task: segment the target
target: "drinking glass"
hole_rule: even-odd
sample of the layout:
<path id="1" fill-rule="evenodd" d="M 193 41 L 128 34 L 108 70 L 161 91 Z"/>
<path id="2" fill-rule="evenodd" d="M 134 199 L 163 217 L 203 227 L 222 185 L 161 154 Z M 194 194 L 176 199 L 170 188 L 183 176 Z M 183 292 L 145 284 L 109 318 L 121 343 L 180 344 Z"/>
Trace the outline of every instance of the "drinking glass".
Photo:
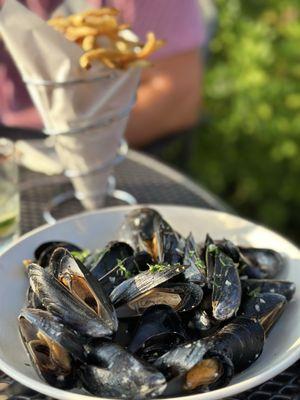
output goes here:
<path id="1" fill-rule="evenodd" d="M 17 166 L 15 150 L 13 142 L 4 138 L 0 138 L 0 252 L 15 238 L 19 235 L 20 209 L 20 203 L 18 181 L 18 166 Z"/>

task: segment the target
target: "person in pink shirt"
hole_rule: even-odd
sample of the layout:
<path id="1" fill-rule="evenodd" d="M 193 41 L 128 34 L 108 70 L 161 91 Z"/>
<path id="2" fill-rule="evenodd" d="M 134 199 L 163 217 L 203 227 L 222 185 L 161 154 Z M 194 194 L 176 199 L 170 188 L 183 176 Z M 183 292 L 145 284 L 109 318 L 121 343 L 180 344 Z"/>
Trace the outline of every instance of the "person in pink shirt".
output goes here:
<path id="1" fill-rule="evenodd" d="M 197 122 L 201 98 L 202 68 L 200 48 L 206 38 L 199 8 L 198 0 L 112 0 L 108 1 L 100 0 L 89 0 L 90 7 L 113 6 L 120 10 L 122 19 L 131 24 L 133 30 L 142 40 L 148 31 L 154 31 L 157 37 L 166 40 L 166 45 L 153 56 L 153 66 L 144 70 L 137 96 L 137 102 L 131 115 L 126 134 L 129 144 L 135 147 L 144 147 L 175 132 L 187 129 Z M 0 38 L 0 124 L 19 127 L 42 128 L 42 124 L 38 114 L 33 105 L 22 81 Z M 61 2 L 60 0 L 21 0 L 19 1 L 46 20 L 54 10 Z M 1 5 L 6 0 L 0 0 Z"/>

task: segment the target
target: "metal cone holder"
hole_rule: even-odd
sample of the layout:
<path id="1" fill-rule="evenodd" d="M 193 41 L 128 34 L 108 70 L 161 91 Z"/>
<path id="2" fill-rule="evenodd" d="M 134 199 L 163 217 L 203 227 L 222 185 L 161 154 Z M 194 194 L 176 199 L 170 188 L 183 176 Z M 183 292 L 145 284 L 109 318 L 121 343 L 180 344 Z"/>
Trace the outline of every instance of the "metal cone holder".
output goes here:
<path id="1" fill-rule="evenodd" d="M 85 210 L 90 210 L 103 207 L 105 201 L 107 197 L 116 199 L 126 204 L 136 204 L 136 199 L 129 193 L 116 189 L 116 181 L 113 175 L 113 168 L 118 164 L 123 161 L 127 154 L 128 146 L 123 136 L 129 115 L 135 101 L 135 97 L 124 107 L 116 111 L 112 111 L 99 120 L 94 120 L 90 123 L 85 120 L 83 125 L 78 121 L 77 125 L 75 120 L 71 128 L 59 132 L 48 126 L 43 132 L 54 137 L 56 151 L 64 167 L 64 174 L 72 183 L 74 190 L 62 193 L 52 199 L 46 206 L 44 212 L 44 219 L 49 223 L 54 223 L 56 219 L 53 212 L 55 208 L 75 198 L 80 201 Z M 100 80 L 113 78 L 113 74 L 108 73 L 103 75 L 85 80 L 80 79 L 64 81 L 28 80 L 24 81 L 30 92 L 33 86 L 35 92 L 43 93 L 51 90 L 72 88 L 72 85 L 90 84 Z M 100 156 L 97 155 L 98 148 Z"/>

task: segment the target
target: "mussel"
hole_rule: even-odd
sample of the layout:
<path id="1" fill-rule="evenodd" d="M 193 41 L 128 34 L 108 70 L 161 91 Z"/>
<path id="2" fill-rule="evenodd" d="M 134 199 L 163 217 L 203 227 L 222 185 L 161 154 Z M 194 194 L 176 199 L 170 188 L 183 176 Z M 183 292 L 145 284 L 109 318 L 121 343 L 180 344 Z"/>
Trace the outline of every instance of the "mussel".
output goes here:
<path id="1" fill-rule="evenodd" d="M 133 300 L 137 297 L 146 292 L 158 286 L 183 272 L 187 267 L 180 265 L 155 265 L 148 270 L 141 273 L 132 278 L 127 279 L 114 289 L 110 295 L 110 298 L 113 304 L 116 306 L 127 303 Z"/>
<path id="2" fill-rule="evenodd" d="M 282 295 L 277 293 L 259 293 L 249 297 L 243 301 L 241 309 L 241 314 L 248 317 L 257 319 L 260 323 L 264 330 L 267 335 L 271 329 L 279 318 L 283 312 L 286 306 L 287 302 L 286 298 Z"/>
<path id="3" fill-rule="evenodd" d="M 154 365 L 165 374 L 169 380 L 175 377 L 181 377 L 182 389 L 187 391 L 198 390 L 212 390 L 226 385 L 230 380 L 234 373 L 242 371 L 250 365 L 258 358 L 262 351 L 264 344 L 264 331 L 258 321 L 243 317 L 238 317 L 211 337 L 192 342 L 185 343 L 178 346 L 162 356 L 155 361 Z M 171 387 L 172 381 L 169 382 Z"/>
<path id="4" fill-rule="evenodd" d="M 163 374 L 158 371 L 153 367 L 147 364 L 125 350 L 120 346 L 114 343 L 102 343 L 96 346 L 91 346 L 89 354 L 89 364 L 84 364 L 81 368 L 83 385 L 88 391 L 98 396 L 112 397 L 128 399 L 141 399 L 158 396 L 163 393 L 166 386 L 166 382 Z"/>
<path id="5" fill-rule="evenodd" d="M 50 260 L 49 269 L 55 278 L 59 280 L 72 294 L 74 296 L 81 300 L 106 321 L 109 327 L 116 331 L 118 322 L 114 308 L 105 293 L 101 284 L 97 282 L 91 271 L 87 269 L 83 263 L 79 259 L 75 259 L 66 249 L 61 248 L 57 248 L 52 255 Z"/>
<path id="6" fill-rule="evenodd" d="M 247 279 L 242 281 L 243 292 L 250 294 L 269 293 L 276 293 L 285 296 L 286 300 L 289 301 L 293 298 L 296 288 L 295 284 L 292 282 L 280 280 L 262 279 Z"/>
<path id="7" fill-rule="evenodd" d="M 49 384 L 62 389 L 69 389 L 74 387 L 77 383 L 75 360 L 85 360 L 84 349 L 80 342 L 80 338 L 75 333 L 70 331 L 56 318 L 46 311 L 33 309 L 23 309 L 19 316 L 19 330 L 25 346 L 35 368 L 40 376 L 46 380 Z"/>
<path id="8" fill-rule="evenodd" d="M 149 361 L 152 361 L 169 350 L 174 346 L 186 340 L 186 334 L 179 316 L 176 313 L 172 308 L 166 305 L 155 305 L 148 308 L 143 314 L 140 319 L 139 324 L 132 340 L 128 347 L 129 351 Z"/>
<path id="9" fill-rule="evenodd" d="M 188 267 L 184 272 L 184 279 L 189 282 L 193 282 L 198 284 L 202 286 L 206 284 L 206 267 L 204 261 L 200 257 L 200 252 L 191 233 L 187 238 L 185 242 L 184 255 L 182 263 Z"/>
<path id="10" fill-rule="evenodd" d="M 241 284 L 237 267 L 231 258 L 220 250 L 219 248 L 214 246 L 207 249 L 208 255 L 212 259 L 208 262 L 211 264 L 210 280 L 210 284 L 212 287 L 212 311 L 213 317 L 217 320 L 227 320 L 237 313 L 241 302 Z"/>
<path id="11" fill-rule="evenodd" d="M 49 261 L 52 254 L 55 249 L 59 247 L 62 247 L 66 249 L 71 252 L 72 251 L 81 252 L 82 250 L 81 248 L 74 244 L 64 241 L 52 241 L 50 242 L 45 242 L 38 246 L 35 251 L 34 254 L 36 262 L 43 267 L 48 267 Z"/>
<path id="12" fill-rule="evenodd" d="M 133 255 L 133 250 L 131 246 L 126 243 L 122 242 L 113 241 L 108 243 L 104 249 L 100 258 L 96 264 L 92 269 L 93 274 L 99 281 L 105 276 L 110 273 L 111 270 L 118 266 L 119 263 L 122 262 L 129 257 Z"/>
<path id="13" fill-rule="evenodd" d="M 168 305 L 178 312 L 184 312 L 189 311 L 197 307 L 201 302 L 203 295 L 203 291 L 199 285 L 192 283 L 166 283 L 162 285 L 154 288 L 138 296 L 124 305 L 119 307 L 116 311 L 119 318 L 124 318 L 142 315 L 146 309 L 153 305 L 165 304 Z"/>
<path id="14" fill-rule="evenodd" d="M 273 278 L 277 276 L 284 269 L 286 265 L 286 261 L 282 255 L 274 250 L 261 248 L 255 248 L 239 247 L 240 252 L 243 257 L 245 262 L 243 270 L 244 274 L 251 278 L 257 278 L 261 279 L 268 278 Z"/>
<path id="15" fill-rule="evenodd" d="M 158 231 L 160 226 L 166 231 L 172 231 L 172 229 L 169 225 L 155 209 L 145 208 L 134 210 L 127 215 L 119 233 L 120 240 L 123 240 L 128 243 L 137 251 L 145 251 L 151 254 L 152 258 L 157 262 L 158 254 Z"/>
<path id="16" fill-rule="evenodd" d="M 94 337 L 100 337 L 112 335 L 113 329 L 108 324 L 111 320 L 106 321 L 97 315 L 95 311 L 81 300 L 72 295 L 72 293 L 52 275 L 48 273 L 45 269 L 35 264 L 31 264 L 28 268 L 29 279 L 31 288 L 38 297 L 44 307 L 50 312 L 63 320 L 66 325 L 84 335 Z"/>

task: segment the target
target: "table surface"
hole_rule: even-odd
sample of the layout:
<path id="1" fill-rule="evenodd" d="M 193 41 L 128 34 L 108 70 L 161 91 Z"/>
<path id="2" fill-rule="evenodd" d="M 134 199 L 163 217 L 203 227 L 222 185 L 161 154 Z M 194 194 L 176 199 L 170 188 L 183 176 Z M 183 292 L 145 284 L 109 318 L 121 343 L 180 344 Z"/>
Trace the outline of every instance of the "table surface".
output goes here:
<path id="1" fill-rule="evenodd" d="M 193 182 L 188 178 L 163 164 L 149 157 L 136 152 L 130 151 L 126 160 L 116 168 L 115 173 L 118 189 L 126 190 L 136 198 L 138 203 L 173 204 L 201 207 L 226 211 L 231 211 L 228 207 L 206 190 Z M 43 216 L 43 211 L 52 198 L 71 189 L 69 181 L 63 176 L 50 177 L 21 168 L 20 173 L 21 183 L 21 229 L 23 233 L 45 223 Z M 300 361 L 277 377 L 252 390 L 231 398 L 231 400 L 292 400 L 300 399 L 296 393 L 300 393 Z M 5 375 L 0 373 L 0 394 L 9 399 L 42 398 L 46 397 L 21 386 Z M 68 205 L 68 212 L 75 213 L 80 209 L 78 203 L 74 202 Z M 63 207 L 55 214 L 60 217 L 66 216 Z"/>

